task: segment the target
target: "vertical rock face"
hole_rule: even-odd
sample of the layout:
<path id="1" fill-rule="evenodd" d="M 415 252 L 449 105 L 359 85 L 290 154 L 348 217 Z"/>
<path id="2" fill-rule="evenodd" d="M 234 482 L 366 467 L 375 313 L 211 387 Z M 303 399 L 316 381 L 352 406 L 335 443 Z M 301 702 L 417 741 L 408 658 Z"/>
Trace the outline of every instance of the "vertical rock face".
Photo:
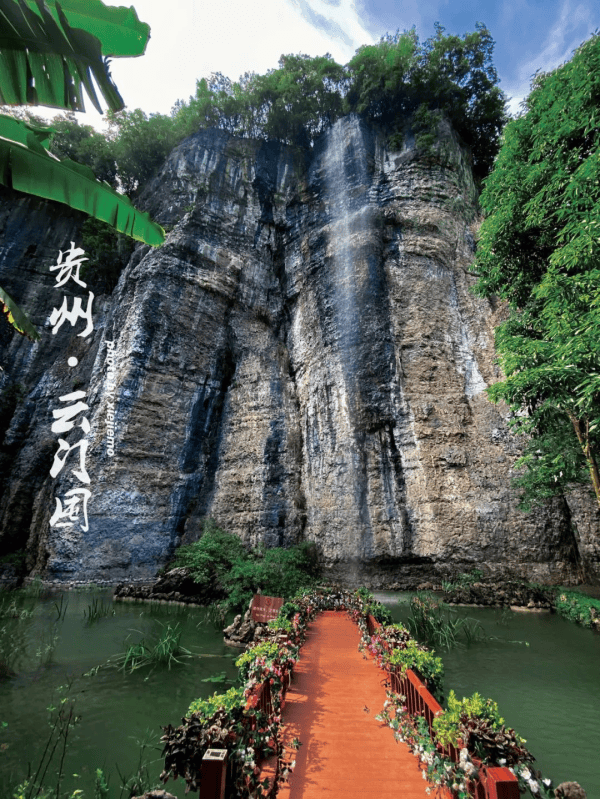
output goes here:
<path id="1" fill-rule="evenodd" d="M 2 362 L 5 382 L 22 383 L 26 396 L 7 412 L 2 466 L 5 480 L 0 515 L 6 551 L 27 545 L 31 564 L 47 577 L 61 580 L 142 578 L 152 575 L 180 542 L 197 539 L 207 515 L 250 545 L 286 545 L 305 539 L 315 541 L 332 575 L 351 582 L 367 579 L 378 585 L 410 582 L 432 572 L 477 565 L 539 579 L 564 580 L 597 575 L 600 546 L 598 511 L 584 490 L 528 516 L 518 511 L 510 484 L 517 445 L 508 433 L 505 410 L 490 404 L 483 389 L 500 377 L 494 364 L 493 327 L 499 312 L 471 293 L 475 191 L 467 162 L 451 131 L 441 124 L 439 140 L 430 153 L 418 153 L 408 127 L 402 151 L 394 152 L 356 116 L 341 119 L 319 141 L 309 157 L 278 144 L 235 139 L 222 131 L 202 131 L 178 146 L 146 193 L 146 206 L 155 219 L 172 228 L 162 248 L 138 247 L 112 295 L 94 300 L 94 333 L 85 339 L 65 325 L 55 336 L 46 328 L 40 345 L 7 336 Z M 48 230 L 47 211 L 29 204 L 29 231 L 9 235 L 17 210 L 5 207 L 0 283 L 26 303 L 41 325 L 59 299 L 47 268 L 76 235 L 77 218 Z M 58 437 L 51 432 L 52 410 L 75 383 L 85 391 L 91 425 L 86 465 L 90 478 L 89 527 L 49 525 L 58 497 L 77 485 L 71 461 L 55 479 L 49 475 Z M 106 423 L 112 421 L 112 395 L 107 382 L 107 341 L 115 343 L 114 456 L 110 454 Z M 44 243 L 27 276 L 27 293 L 17 278 L 35 236 Z M 71 430 L 66 439 L 73 444 L 82 434 Z M 78 357 L 77 368 L 66 365 L 70 356 Z"/>

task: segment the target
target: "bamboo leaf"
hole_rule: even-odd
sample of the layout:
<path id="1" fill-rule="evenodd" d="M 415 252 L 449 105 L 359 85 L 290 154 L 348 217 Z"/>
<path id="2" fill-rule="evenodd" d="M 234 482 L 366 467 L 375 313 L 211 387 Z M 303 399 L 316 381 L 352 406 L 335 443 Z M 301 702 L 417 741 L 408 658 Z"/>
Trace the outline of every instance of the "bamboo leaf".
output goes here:
<path id="1" fill-rule="evenodd" d="M 151 245 L 161 244 L 164 240 L 164 230 L 157 224 L 152 222 L 148 214 L 137 211 L 127 196 L 117 193 L 106 183 L 98 181 L 90 169 L 67 159 L 61 161 L 46 151 L 41 142 L 47 130 L 32 127 L 6 116 L 0 115 L 0 182 L 16 190 L 64 203 L 110 224 L 118 231 Z"/>
<path id="2" fill-rule="evenodd" d="M 59 2 L 53 1 L 54 18 L 44 0 L 30 0 L 29 5 L 23 0 L 0 0 L 0 52 L 3 68 L 0 72 L 0 104 L 40 104 L 80 111 L 85 111 L 81 90 L 82 83 L 99 113 L 103 113 L 92 84 L 92 76 L 111 111 L 116 111 L 124 108 L 124 103 L 111 77 L 106 63 L 102 56 L 102 46 L 100 40 L 86 29 L 72 27 Z M 93 29 L 93 21 L 87 26 Z M 34 4 L 37 12 L 29 6 Z"/>
<path id="3" fill-rule="evenodd" d="M 129 56 L 138 56 L 144 54 L 150 33 L 150 27 L 138 19 L 135 7 L 107 7 L 99 0 L 59 0 L 62 9 L 72 27 L 82 29 L 96 36 L 102 42 L 102 54 L 110 57 Z M 45 0 L 52 15 L 59 22 L 56 8 L 56 0 Z M 25 0 L 28 6 L 35 10 L 37 0 Z"/>
<path id="4" fill-rule="evenodd" d="M 33 341 L 40 339 L 40 335 L 27 315 L 21 310 L 10 296 L 0 287 L 0 301 L 3 305 L 2 310 L 9 323 L 22 335 Z"/>

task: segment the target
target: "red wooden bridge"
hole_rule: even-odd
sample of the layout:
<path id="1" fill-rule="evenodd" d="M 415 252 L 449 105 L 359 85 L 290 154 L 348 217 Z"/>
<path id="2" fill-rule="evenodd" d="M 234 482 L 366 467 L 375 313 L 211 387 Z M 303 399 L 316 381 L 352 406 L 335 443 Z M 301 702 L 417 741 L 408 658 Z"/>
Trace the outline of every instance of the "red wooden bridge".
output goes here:
<path id="1" fill-rule="evenodd" d="M 355 799 L 369 797 L 403 799 L 425 799 L 428 784 L 424 781 L 416 759 L 406 745 L 397 743 L 390 728 L 375 719 L 385 701 L 384 674 L 358 650 L 360 630 L 345 613 L 324 610 L 310 626 L 300 659 L 294 670 L 293 682 L 287 694 L 283 717 L 286 739 L 299 738 L 302 743 L 296 757 L 296 765 L 289 782 L 280 789 L 278 796 L 282 799 Z"/>
<path id="2" fill-rule="evenodd" d="M 384 673 L 371 658 L 359 651 L 360 630 L 344 611 L 323 611 L 309 624 L 300 659 L 294 667 L 293 680 L 287 691 L 282 715 L 284 742 L 289 753 L 293 739 L 298 738 L 301 744 L 289 782 L 281 786 L 277 795 L 281 799 L 388 799 L 423 799 L 432 793 L 437 799 L 452 799 L 453 794 L 446 788 L 434 787 L 426 781 L 418 760 L 406 744 L 397 742 L 390 727 L 374 717 L 382 710 L 386 697 L 385 681 L 389 679 L 393 693 L 404 695 L 408 712 L 414 716 L 422 716 L 430 723 L 443 710 L 418 677 L 410 669 L 404 675 Z M 471 788 L 474 799 L 519 799 L 518 780 L 507 768 L 483 767 Z M 204 759 L 201 799 L 218 799 L 225 794 L 225 761 L 210 763 L 213 756 L 220 760 L 225 754 L 210 750 Z M 259 686 L 260 702 L 271 707 L 268 682 Z M 274 763 L 267 761 L 263 766 L 263 775 L 272 781 L 276 775 Z M 371 634 L 380 626 L 371 616 L 367 616 L 368 627 Z M 458 763 L 458 751 L 450 746 L 446 755 Z"/>

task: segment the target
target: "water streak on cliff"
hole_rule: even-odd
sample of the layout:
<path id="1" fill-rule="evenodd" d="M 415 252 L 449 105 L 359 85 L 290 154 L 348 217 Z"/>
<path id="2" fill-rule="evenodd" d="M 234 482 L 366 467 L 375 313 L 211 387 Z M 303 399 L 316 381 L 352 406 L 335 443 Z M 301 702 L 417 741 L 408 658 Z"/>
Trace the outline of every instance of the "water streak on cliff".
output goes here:
<path id="1" fill-rule="evenodd" d="M 143 578 L 153 575 L 179 542 L 197 539 L 206 515 L 250 545 L 314 541 L 333 577 L 371 579 L 378 585 L 417 583 L 423 576 L 476 565 L 538 579 L 565 580 L 600 563 L 598 507 L 582 493 L 553 501 L 533 516 L 519 513 L 511 486 L 511 467 L 520 449 L 508 431 L 505 411 L 489 402 L 483 388 L 499 378 L 493 347 L 494 308 L 471 294 L 476 193 L 467 158 L 449 127 L 441 125 L 437 142 L 427 154 L 417 148 L 408 124 L 402 148 L 394 149 L 355 115 L 336 122 L 308 155 L 275 143 L 236 139 L 223 131 L 199 131 L 175 149 L 144 197 L 148 212 L 171 231 L 161 249 L 137 248 L 112 295 L 95 298 L 94 333 L 84 341 L 65 326 L 55 337 L 45 325 L 56 299 L 49 290 L 49 266 L 70 241 L 78 242 L 77 219 L 63 223 L 64 210 L 9 196 L 0 207 L 0 229 L 6 240 L 0 255 L 0 284 L 29 309 L 44 335 L 35 346 L 15 335 L 0 340 L 1 385 L 21 384 L 26 397 L 4 396 L 0 420 L 6 431 L 0 447 L 0 553 L 27 547 L 29 562 L 40 573 L 59 580 Z M 95 486 L 89 504 L 89 530 L 49 527 L 56 499 L 72 486 L 67 469 L 55 480 L 48 474 L 57 442 L 51 431 L 51 409 L 75 384 L 86 389 L 91 424 L 87 468 Z M 115 341 L 115 456 L 107 453 L 106 339 Z M 79 359 L 73 370 L 66 365 L 70 355 Z"/>

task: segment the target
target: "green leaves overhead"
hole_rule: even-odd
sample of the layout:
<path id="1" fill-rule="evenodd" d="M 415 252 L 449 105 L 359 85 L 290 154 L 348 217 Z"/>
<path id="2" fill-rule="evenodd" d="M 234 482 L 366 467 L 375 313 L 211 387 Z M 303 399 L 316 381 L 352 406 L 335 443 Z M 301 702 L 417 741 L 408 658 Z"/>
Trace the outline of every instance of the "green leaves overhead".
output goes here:
<path id="1" fill-rule="evenodd" d="M 0 287 L 0 303 L 2 303 L 2 310 L 8 321 L 17 332 L 33 341 L 40 339 L 40 335 L 35 328 L 26 314 L 21 310 L 7 293 Z"/>
<path id="2" fill-rule="evenodd" d="M 69 160 L 60 161 L 46 150 L 40 142 L 45 132 L 9 117 L 0 116 L 0 183 L 27 193 L 64 203 L 110 224 L 118 231 L 151 245 L 161 244 L 164 240 L 164 230 L 150 219 L 149 215 L 135 209 L 128 197 L 118 193 L 107 184 L 97 181 L 92 171 L 87 167 Z"/>
<path id="3" fill-rule="evenodd" d="M 46 4 L 40 0 L 36 2 L 37 13 L 22 0 L 0 0 L 0 103 L 12 105 L 38 104 L 81 111 L 85 110 L 82 92 L 83 86 L 97 111 L 103 113 L 91 78 L 96 82 L 109 108 L 116 111 L 124 107 L 124 103 L 110 76 L 107 65 L 102 56 L 99 39 L 85 30 L 71 27 L 59 3 L 54 3 L 59 22 L 55 20 Z"/>
<path id="4" fill-rule="evenodd" d="M 414 29 L 383 37 L 378 44 L 361 47 L 348 64 L 349 86 L 345 101 L 346 107 L 387 124 L 402 125 L 407 116 L 421 108 L 421 113 L 442 110 L 472 152 L 474 172 L 477 177 L 487 176 L 499 146 L 500 133 L 507 117 L 504 110 L 505 98 L 498 86 L 498 77 L 492 62 L 494 43 L 488 30 L 482 23 L 476 23 L 476 31 L 461 36 L 446 35 L 443 27 L 436 23 L 436 34 L 421 44 Z"/>
<path id="5" fill-rule="evenodd" d="M 98 38 L 101 43 L 102 55 L 111 57 L 138 56 L 144 53 L 150 34 L 150 26 L 139 20 L 134 7 L 106 6 L 99 0 L 59 0 L 61 8 L 72 27 L 84 30 Z M 56 21 L 60 22 L 57 0 L 44 0 Z M 37 8 L 37 0 L 24 0 L 33 11 Z"/>

